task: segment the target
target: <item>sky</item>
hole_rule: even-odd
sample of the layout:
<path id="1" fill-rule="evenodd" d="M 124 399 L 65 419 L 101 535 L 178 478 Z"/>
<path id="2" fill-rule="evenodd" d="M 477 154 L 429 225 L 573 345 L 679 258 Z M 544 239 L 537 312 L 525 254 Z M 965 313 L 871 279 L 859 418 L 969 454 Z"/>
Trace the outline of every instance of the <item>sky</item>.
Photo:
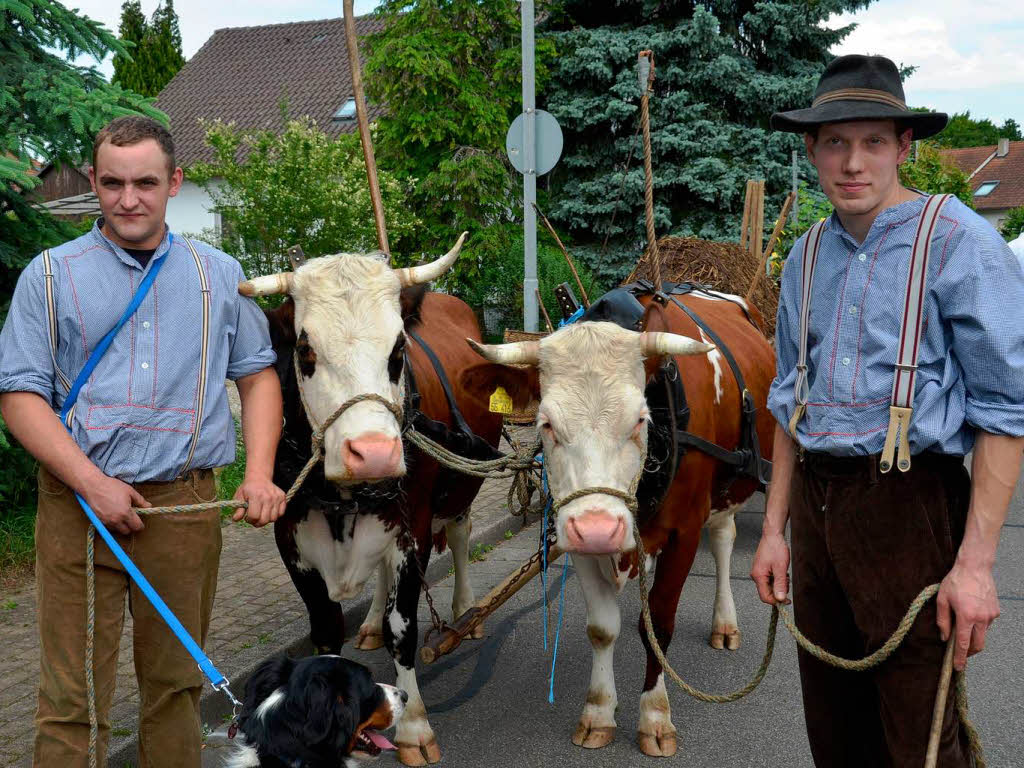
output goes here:
<path id="1" fill-rule="evenodd" d="M 829 26 L 842 26 L 854 21 L 859 26 L 834 52 L 883 54 L 904 65 L 916 66 L 918 70 L 903 83 L 911 106 L 926 106 L 951 113 L 969 110 L 973 118 L 988 118 L 999 124 L 1011 116 L 1024 126 L 1024 14 L 1019 10 L 1020 0 L 879 0 L 864 10 L 831 18 Z M 216 29 L 338 17 L 342 16 L 342 0 L 254 0 L 223 2 L 204 0 L 175 0 L 186 59 L 192 56 Z M 78 9 L 116 32 L 120 16 L 121 0 L 68 0 L 65 4 Z M 377 5 L 377 0 L 354 0 L 356 15 L 367 13 Z M 148 16 L 155 10 L 158 0 L 142 0 L 142 9 Z M 113 73 L 109 58 L 100 69 L 108 75 Z"/>

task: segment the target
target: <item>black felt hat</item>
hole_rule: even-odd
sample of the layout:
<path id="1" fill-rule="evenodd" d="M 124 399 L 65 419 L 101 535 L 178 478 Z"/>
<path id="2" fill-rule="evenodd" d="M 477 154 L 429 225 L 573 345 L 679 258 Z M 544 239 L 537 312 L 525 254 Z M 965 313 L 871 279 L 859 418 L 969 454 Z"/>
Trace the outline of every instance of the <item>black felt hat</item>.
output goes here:
<path id="1" fill-rule="evenodd" d="M 827 66 L 820 79 L 810 108 L 772 114 L 771 125 L 774 130 L 802 133 L 822 124 L 853 121 L 894 119 L 913 129 L 913 139 L 924 139 L 939 133 L 948 123 L 948 115 L 936 112 L 916 112 L 908 110 L 898 69 L 890 59 L 881 56 L 847 55 L 835 59 Z"/>

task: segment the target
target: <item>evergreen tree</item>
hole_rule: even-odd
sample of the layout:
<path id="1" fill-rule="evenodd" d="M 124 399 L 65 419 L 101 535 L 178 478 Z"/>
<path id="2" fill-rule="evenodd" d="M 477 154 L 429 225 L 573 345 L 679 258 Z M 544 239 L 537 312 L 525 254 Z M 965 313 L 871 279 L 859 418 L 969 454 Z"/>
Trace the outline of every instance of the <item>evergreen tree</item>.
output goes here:
<path id="1" fill-rule="evenodd" d="M 173 0 L 166 0 L 158 5 L 151 19 L 147 20 L 143 14 L 139 0 L 127 0 L 123 3 L 119 34 L 122 42 L 131 43 L 130 56 L 121 55 L 115 56 L 113 82 L 147 96 L 156 96 L 185 63 L 177 14 L 173 7 Z"/>
<path id="2" fill-rule="evenodd" d="M 648 48 L 654 52 L 656 78 L 650 103 L 656 228 L 659 235 L 692 235 L 713 239 L 738 239 L 746 179 L 766 179 L 766 219 L 770 221 L 790 186 L 791 149 L 804 153 L 800 136 L 770 131 L 768 120 L 772 112 L 808 106 L 817 80 L 831 56 L 828 51 L 851 31 L 853 25 L 831 30 L 821 24 L 832 15 L 865 7 L 871 0 L 649 0 L 564 0 L 560 13 L 553 13 L 545 26 L 559 53 L 544 100 L 561 125 L 566 142 L 562 161 L 551 175 L 551 216 L 573 235 L 584 257 L 601 278 L 609 280 L 625 276 L 645 247 L 642 146 L 638 131 L 640 91 L 637 75 L 637 53 Z M 803 177 L 813 179 L 813 170 L 802 159 Z"/>
<path id="3" fill-rule="evenodd" d="M 147 21 L 142 11 L 140 0 L 126 0 L 122 6 L 120 23 L 118 32 L 120 40 L 128 50 L 127 54 L 118 53 L 113 58 L 114 72 L 112 82 L 128 90 L 145 93 L 146 89 L 142 76 L 141 64 L 145 55 L 144 43 L 148 29 Z"/>
<path id="4" fill-rule="evenodd" d="M 165 117 L 137 94 L 107 83 L 95 67 L 76 66 L 70 61 L 85 53 L 100 61 L 111 51 L 123 55 L 126 49 L 100 23 L 73 12 L 54 0 L 0 0 L 0 137 L 0 320 L 5 315 L 19 271 L 37 252 L 78 234 L 73 227 L 32 206 L 25 193 L 39 184 L 31 173 L 32 159 L 57 163 L 79 163 L 90 156 L 94 134 L 114 117 L 138 112 L 166 121 Z"/>

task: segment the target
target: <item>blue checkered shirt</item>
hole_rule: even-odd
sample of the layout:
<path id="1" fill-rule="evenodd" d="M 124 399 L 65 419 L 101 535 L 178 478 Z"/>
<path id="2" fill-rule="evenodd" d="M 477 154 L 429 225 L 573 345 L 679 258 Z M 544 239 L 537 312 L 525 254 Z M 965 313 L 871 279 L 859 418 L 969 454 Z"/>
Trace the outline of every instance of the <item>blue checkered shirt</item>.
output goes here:
<path id="1" fill-rule="evenodd" d="M 910 437 L 911 454 L 929 450 L 962 456 L 972 448 L 976 429 L 1000 435 L 1024 436 L 1024 270 L 1000 236 L 980 217 L 954 198 L 946 203 L 932 238 Z M 924 197 L 886 209 L 878 215 L 863 243 L 858 244 L 833 213 L 824 229 L 813 282 L 809 322 L 807 411 L 793 436 L 804 449 L 839 455 L 880 454 L 885 439 L 911 249 Z M 794 386 L 798 353 L 803 236 L 793 247 L 783 272 L 776 332 L 777 373 L 767 403 L 778 422 L 786 429 L 795 408 Z"/>
<path id="2" fill-rule="evenodd" d="M 240 265 L 231 257 L 203 243 L 194 241 L 210 283 L 211 306 L 206 399 L 201 415 L 196 413 L 198 373 L 201 346 L 202 302 L 198 270 L 183 237 L 165 235 L 146 270 L 165 252 L 167 260 L 137 311 L 122 328 L 79 395 L 71 434 L 88 457 L 106 474 L 130 483 L 173 480 L 183 468 L 197 417 L 202 430 L 190 468 L 209 468 L 233 462 L 236 437 L 223 381 L 257 373 L 275 362 L 266 320 L 256 303 L 238 294 L 237 285 L 244 277 Z M 58 332 L 57 366 L 73 382 L 99 340 L 115 325 L 145 274 L 139 263 L 100 232 L 98 223 L 89 233 L 51 250 Z M 42 256 L 36 256 L 20 275 L 6 322 L 0 335 L 0 391 L 37 392 L 59 413 L 67 392 L 58 381 L 51 358 Z"/>

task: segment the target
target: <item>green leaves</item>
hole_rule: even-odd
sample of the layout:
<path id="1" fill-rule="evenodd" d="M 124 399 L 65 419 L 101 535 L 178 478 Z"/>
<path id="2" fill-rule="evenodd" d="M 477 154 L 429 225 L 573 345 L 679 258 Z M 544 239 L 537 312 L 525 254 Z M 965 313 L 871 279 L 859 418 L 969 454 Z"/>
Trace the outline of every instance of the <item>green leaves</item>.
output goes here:
<path id="1" fill-rule="evenodd" d="M 286 248 L 299 243 L 307 256 L 376 250 L 377 243 L 362 153 L 357 134 L 346 134 L 331 140 L 309 118 L 288 122 L 281 136 L 267 131 L 241 132 L 232 124 L 208 123 L 206 141 L 214 149 L 214 161 L 190 167 L 187 177 L 206 188 L 222 217 L 223 248 L 240 259 L 249 276 L 287 269 Z M 421 222 L 407 203 L 413 180 L 399 178 L 382 168 L 378 173 L 392 253 L 400 255 Z"/>

